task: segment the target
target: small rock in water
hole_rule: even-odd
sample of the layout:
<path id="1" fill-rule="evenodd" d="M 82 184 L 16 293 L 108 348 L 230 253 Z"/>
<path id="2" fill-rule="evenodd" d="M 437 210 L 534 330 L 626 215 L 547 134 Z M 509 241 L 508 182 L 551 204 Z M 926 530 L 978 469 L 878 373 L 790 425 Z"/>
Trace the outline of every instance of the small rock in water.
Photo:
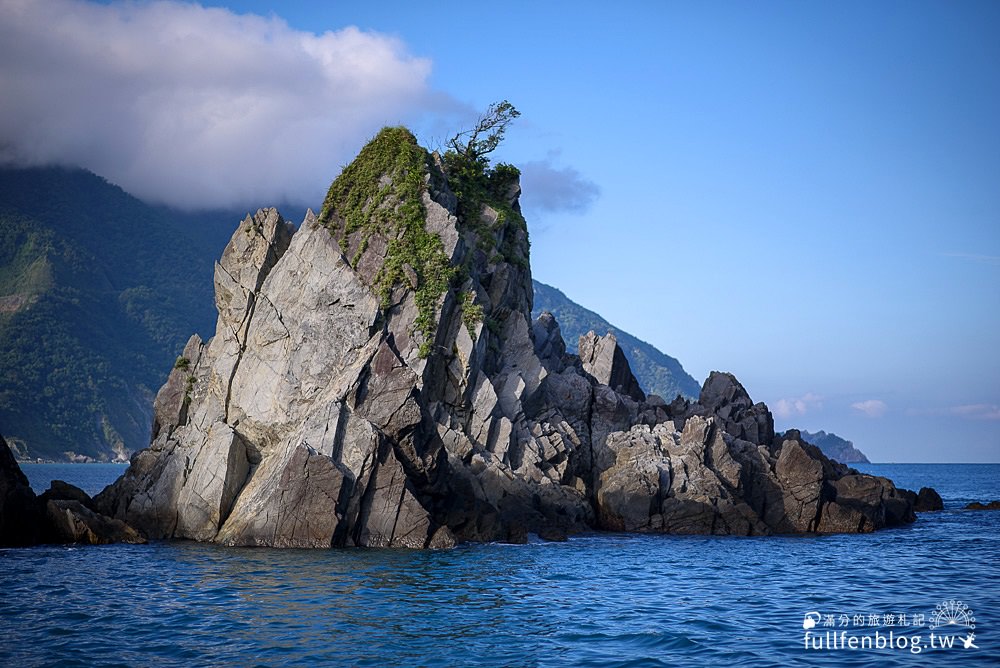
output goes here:
<path id="1" fill-rule="evenodd" d="M 1000 510 L 1000 500 L 995 500 L 984 504 L 980 502 L 973 502 L 968 504 L 964 509 L 971 510 Z"/>
<path id="2" fill-rule="evenodd" d="M 937 511 L 943 509 L 943 501 L 940 495 L 933 488 L 927 487 L 922 487 L 918 492 L 914 508 L 914 512 L 920 512 Z"/>

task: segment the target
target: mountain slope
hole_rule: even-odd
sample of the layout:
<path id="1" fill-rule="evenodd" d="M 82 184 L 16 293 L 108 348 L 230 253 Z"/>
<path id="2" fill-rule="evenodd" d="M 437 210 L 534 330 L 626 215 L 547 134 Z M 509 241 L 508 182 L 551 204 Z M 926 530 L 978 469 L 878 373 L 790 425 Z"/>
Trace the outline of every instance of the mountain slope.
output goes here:
<path id="1" fill-rule="evenodd" d="M 583 307 L 567 298 L 560 290 L 533 280 L 534 300 L 532 317 L 536 318 L 544 311 L 549 311 L 556 317 L 569 352 L 576 353 L 578 338 L 592 330 L 601 337 L 608 332 L 614 333 L 635 375 L 646 392 L 659 395 L 670 402 L 678 393 L 692 399 L 697 398 L 701 389 L 699 383 L 685 371 L 679 361 L 663 353 L 651 345 L 613 326 L 598 314 Z"/>
<path id="2" fill-rule="evenodd" d="M 868 458 L 849 441 L 834 434 L 821 431 L 813 433 L 801 431 L 802 438 L 820 448 L 830 458 L 845 464 L 860 463 L 869 463 Z"/>
<path id="3" fill-rule="evenodd" d="M 122 457 L 148 442 L 152 393 L 163 381 L 192 330 L 210 334 L 214 321 L 209 277 L 219 245 L 212 227 L 197 216 L 187 216 L 145 204 L 97 176 L 83 170 L 56 168 L 0 169 L 0 427 L 22 457 L 50 459 Z"/>

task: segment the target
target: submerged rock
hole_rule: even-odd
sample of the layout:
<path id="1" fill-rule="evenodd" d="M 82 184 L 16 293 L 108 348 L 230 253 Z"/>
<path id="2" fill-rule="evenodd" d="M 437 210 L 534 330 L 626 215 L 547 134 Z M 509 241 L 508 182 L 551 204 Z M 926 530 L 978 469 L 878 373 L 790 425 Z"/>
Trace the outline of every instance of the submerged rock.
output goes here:
<path id="1" fill-rule="evenodd" d="M 1000 510 L 1000 500 L 996 500 L 986 503 L 976 502 L 972 502 L 966 505 L 964 509 L 971 510 Z"/>
<path id="2" fill-rule="evenodd" d="M 382 131 L 333 184 L 320 217 L 309 212 L 297 232 L 273 209 L 259 211 L 239 225 L 215 270 L 217 329 L 208 342 L 193 337 L 156 401 L 156 420 L 151 447 L 134 455 L 127 473 L 94 500 L 98 511 L 127 522 L 151 538 L 185 538 L 234 545 L 446 548 L 460 541 L 526 541 L 529 533 L 552 539 L 587 529 L 731 534 L 866 531 L 913 520 L 912 503 L 885 479 L 866 476 L 831 461 L 793 432 L 775 436 L 772 415 L 729 374 L 712 373 L 696 403 L 644 395 L 612 335 L 581 337 L 580 356 L 568 355 L 557 324 L 549 313 L 531 322 L 532 291 L 526 227 L 519 211 L 516 182 L 475 203 L 455 197 L 438 159 L 417 146 L 410 133 L 398 128 Z"/>

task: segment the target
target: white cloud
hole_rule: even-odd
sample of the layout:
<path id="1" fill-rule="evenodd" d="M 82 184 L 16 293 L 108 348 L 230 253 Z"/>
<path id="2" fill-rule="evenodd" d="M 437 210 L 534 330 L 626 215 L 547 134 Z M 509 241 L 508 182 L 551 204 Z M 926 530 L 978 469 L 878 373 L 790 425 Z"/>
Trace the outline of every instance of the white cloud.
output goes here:
<path id="1" fill-rule="evenodd" d="M 1000 405 L 984 403 L 977 403 L 927 409 L 910 409 L 906 411 L 907 416 L 920 417 L 954 417 L 971 420 L 994 421 L 1000 421 Z"/>
<path id="2" fill-rule="evenodd" d="M 587 179 L 574 168 L 556 168 L 553 164 L 553 157 L 549 155 L 546 159 L 526 162 L 519 165 L 523 190 L 521 204 L 527 214 L 536 211 L 556 212 L 563 211 L 580 213 L 586 211 L 599 196 L 600 190 L 597 184 Z"/>
<path id="3" fill-rule="evenodd" d="M 970 404 L 966 405 L 954 406 L 947 409 L 947 413 L 954 416 L 980 420 L 1000 420 L 1000 406 L 992 404 Z"/>
<path id="4" fill-rule="evenodd" d="M 864 401 L 856 402 L 850 405 L 852 408 L 862 413 L 871 418 L 876 418 L 880 417 L 886 413 L 888 407 L 883 401 L 875 399 L 871 399 Z"/>
<path id="5" fill-rule="evenodd" d="M 411 56 L 397 39 L 351 27 L 319 35 L 292 29 L 281 18 L 236 14 L 228 10 L 176 2 L 94 4 L 77 0 L 0 0 L 0 161 L 23 165 L 58 163 L 84 166 L 140 197 L 190 208 L 287 201 L 318 206 L 330 181 L 382 125 L 399 123 L 450 101 L 429 90 L 430 61 Z"/>
<path id="6" fill-rule="evenodd" d="M 785 419 L 806 414 L 810 410 L 822 407 L 822 396 L 810 392 L 799 397 L 779 399 L 774 405 L 773 412 L 776 416 Z"/>

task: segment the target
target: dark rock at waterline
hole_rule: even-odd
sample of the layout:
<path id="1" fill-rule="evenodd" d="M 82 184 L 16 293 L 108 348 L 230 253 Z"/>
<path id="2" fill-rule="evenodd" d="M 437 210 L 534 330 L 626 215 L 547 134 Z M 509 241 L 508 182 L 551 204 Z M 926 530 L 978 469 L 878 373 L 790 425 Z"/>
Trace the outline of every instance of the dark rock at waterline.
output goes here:
<path id="1" fill-rule="evenodd" d="M 937 491 L 929 487 L 922 487 L 917 494 L 917 498 L 914 507 L 914 512 L 925 512 L 942 510 L 944 506 L 942 498 Z"/>
<path id="2" fill-rule="evenodd" d="M 47 504 L 50 501 L 74 501 L 93 511 L 93 502 L 90 496 L 80 488 L 61 480 L 54 480 L 50 482 L 50 487 L 38 497 L 43 504 Z"/>
<path id="3" fill-rule="evenodd" d="M 1000 500 L 994 500 L 985 504 L 980 502 L 973 502 L 966 505 L 964 509 L 971 510 L 1000 510 Z"/>
<path id="4" fill-rule="evenodd" d="M 46 524 L 44 511 L 31 488 L 27 478 L 18 465 L 6 441 L 0 435 L 0 547 L 35 545 L 44 539 Z"/>
<path id="5" fill-rule="evenodd" d="M 0 435 L 0 547 L 18 547 L 49 543 L 71 543 L 102 544 L 118 542 L 143 543 L 146 539 L 121 520 L 110 518 L 94 511 L 92 501 L 88 495 L 78 488 L 62 481 L 55 481 L 41 497 L 35 495 L 4 439 Z"/>
<path id="6" fill-rule="evenodd" d="M 538 534 L 538 537 L 542 540 L 552 542 L 564 542 L 568 540 L 568 536 L 566 532 L 556 527 L 552 527 L 541 530 Z"/>
<path id="7" fill-rule="evenodd" d="M 913 507 L 914 512 L 929 512 L 943 510 L 943 501 L 938 493 L 933 488 L 927 487 L 923 487 L 917 493 L 909 490 L 900 490 L 905 497 L 909 500 Z"/>
<path id="8" fill-rule="evenodd" d="M 46 503 L 46 515 L 53 532 L 52 542 L 63 543 L 80 543 L 93 545 L 115 543 L 146 543 L 145 538 L 121 520 L 111 518 L 95 512 L 77 500 L 51 500 Z"/>

